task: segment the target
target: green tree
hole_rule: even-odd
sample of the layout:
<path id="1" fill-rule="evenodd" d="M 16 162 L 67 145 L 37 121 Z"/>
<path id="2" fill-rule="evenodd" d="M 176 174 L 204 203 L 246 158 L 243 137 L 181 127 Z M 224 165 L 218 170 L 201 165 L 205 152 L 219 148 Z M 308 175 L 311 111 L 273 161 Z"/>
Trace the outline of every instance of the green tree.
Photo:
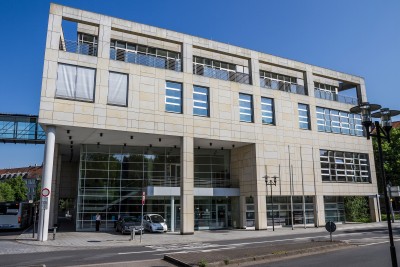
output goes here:
<path id="1" fill-rule="evenodd" d="M 20 175 L 19 177 L 9 179 L 5 182 L 10 185 L 14 192 L 14 201 L 22 201 L 27 200 L 27 193 L 28 191 L 27 186 L 25 182 Z"/>
<path id="2" fill-rule="evenodd" d="M 392 185 L 396 185 L 400 186 L 400 152 L 399 154 L 400 148 L 400 128 L 393 128 L 390 133 L 391 143 L 382 140 L 382 147 L 384 158 L 384 169 L 386 174 L 386 178 L 387 182 L 391 181 Z M 379 192 L 383 192 L 382 183 L 382 176 L 380 172 L 380 165 L 378 148 L 378 144 L 376 138 L 373 138 L 373 142 L 375 161 L 378 183 Z"/>
<path id="3" fill-rule="evenodd" d="M 0 182 L 0 202 L 10 201 L 14 201 L 15 199 L 15 193 L 11 186 L 7 183 L 3 182 Z"/>
<path id="4" fill-rule="evenodd" d="M 355 222 L 369 222 L 370 220 L 368 203 L 366 197 L 362 196 L 350 196 L 344 198 L 345 211 L 346 217 L 346 221 Z"/>

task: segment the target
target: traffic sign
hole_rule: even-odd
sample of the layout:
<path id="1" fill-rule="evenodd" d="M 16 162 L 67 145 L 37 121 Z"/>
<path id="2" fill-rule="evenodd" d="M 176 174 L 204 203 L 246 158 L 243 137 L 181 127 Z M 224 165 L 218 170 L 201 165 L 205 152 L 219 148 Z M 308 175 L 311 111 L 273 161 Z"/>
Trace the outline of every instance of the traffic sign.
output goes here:
<path id="1" fill-rule="evenodd" d="M 45 210 L 48 209 L 48 197 L 43 197 L 41 201 L 41 209 Z"/>
<path id="2" fill-rule="evenodd" d="M 42 191 L 42 196 L 44 197 L 48 197 L 50 194 L 50 190 L 47 188 L 43 188 Z"/>
<path id="3" fill-rule="evenodd" d="M 326 223 L 325 227 L 327 231 L 331 233 L 334 232 L 335 232 L 336 228 L 336 224 L 334 222 L 330 221 Z"/>

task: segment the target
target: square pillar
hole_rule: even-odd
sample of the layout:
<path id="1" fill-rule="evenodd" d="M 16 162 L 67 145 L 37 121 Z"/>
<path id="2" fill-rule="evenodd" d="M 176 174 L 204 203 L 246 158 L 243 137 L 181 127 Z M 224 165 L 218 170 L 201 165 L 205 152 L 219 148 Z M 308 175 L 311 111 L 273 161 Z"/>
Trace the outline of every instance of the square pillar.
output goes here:
<path id="1" fill-rule="evenodd" d="M 193 137 L 183 137 L 181 145 L 181 171 L 180 194 L 181 216 L 181 225 L 180 232 L 182 235 L 193 234 L 194 232 L 194 153 L 193 148 L 194 142 Z"/>
<path id="2" fill-rule="evenodd" d="M 380 222 L 380 212 L 381 214 L 380 210 L 379 195 L 377 194 L 375 195 L 369 196 L 369 200 L 370 216 L 371 222 Z"/>
<path id="3" fill-rule="evenodd" d="M 314 218 L 315 226 L 318 227 L 323 227 L 325 224 L 325 217 L 324 200 L 324 196 L 322 195 L 318 195 L 314 197 Z"/>

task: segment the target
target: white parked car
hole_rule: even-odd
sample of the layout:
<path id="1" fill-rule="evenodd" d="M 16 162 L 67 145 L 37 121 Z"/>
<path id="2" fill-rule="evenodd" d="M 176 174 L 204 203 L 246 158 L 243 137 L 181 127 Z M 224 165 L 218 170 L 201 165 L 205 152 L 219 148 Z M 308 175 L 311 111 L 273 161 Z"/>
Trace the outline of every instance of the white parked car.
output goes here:
<path id="1" fill-rule="evenodd" d="M 143 218 L 143 223 L 144 229 L 150 232 L 167 232 L 168 228 L 166 222 L 166 221 L 161 215 L 157 214 L 145 214 Z"/>

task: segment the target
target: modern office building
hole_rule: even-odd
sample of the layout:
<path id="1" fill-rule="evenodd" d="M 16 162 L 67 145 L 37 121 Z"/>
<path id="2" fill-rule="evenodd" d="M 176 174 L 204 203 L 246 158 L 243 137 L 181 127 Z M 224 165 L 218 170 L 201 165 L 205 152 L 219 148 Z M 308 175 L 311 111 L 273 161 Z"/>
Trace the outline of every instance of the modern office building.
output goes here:
<path id="1" fill-rule="evenodd" d="M 377 186 L 371 141 L 364 138 L 360 115 L 348 113 L 351 107 L 367 100 L 364 80 L 360 77 L 198 37 L 59 5 L 52 4 L 50 10 L 44 64 L 39 121 L 46 133 L 45 161 L 43 187 L 51 188 L 50 205 L 43 219 L 53 223 L 60 214 L 56 203 L 61 199 L 68 199 L 74 204 L 73 217 L 77 230 L 94 229 L 94 217 L 98 212 L 102 217 L 104 228 L 112 228 L 117 217 L 126 214 L 140 214 L 143 191 L 145 195 L 144 213 L 158 213 L 166 218 L 170 230 L 189 235 L 196 230 L 232 227 L 243 228 L 265 229 L 272 224 L 271 187 L 273 196 L 275 224 L 285 225 L 298 224 L 323 225 L 326 220 L 345 221 L 343 199 L 347 196 L 368 196 L 372 221 L 377 219 Z M 73 40 L 66 38 L 71 32 L 71 24 L 76 24 Z M 267 187 L 265 179 L 272 180 L 276 177 L 276 186 Z"/>

